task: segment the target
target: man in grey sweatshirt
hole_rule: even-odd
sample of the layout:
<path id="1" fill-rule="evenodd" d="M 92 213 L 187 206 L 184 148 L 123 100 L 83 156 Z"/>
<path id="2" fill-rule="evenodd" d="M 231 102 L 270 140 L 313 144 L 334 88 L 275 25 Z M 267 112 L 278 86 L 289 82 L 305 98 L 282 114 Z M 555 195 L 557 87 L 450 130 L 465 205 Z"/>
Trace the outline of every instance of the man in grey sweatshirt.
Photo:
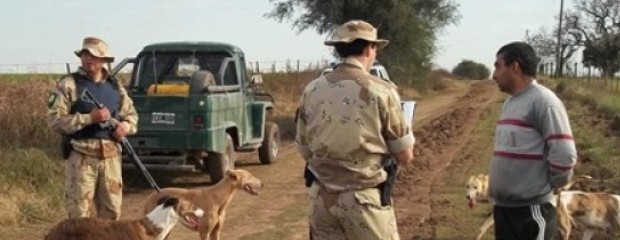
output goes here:
<path id="1" fill-rule="evenodd" d="M 497 240 L 515 239 L 524 240 L 547 240 L 554 234 L 557 224 L 556 209 L 551 203 L 553 189 L 563 187 L 572 176 L 573 168 L 576 163 L 577 154 L 567 113 L 563 104 L 553 92 L 536 81 L 537 58 L 532 47 L 525 42 L 513 42 L 500 48 L 496 55 L 493 76 L 500 90 L 511 95 L 505 101 L 496 127 L 494 153 L 490 165 L 489 195 L 494 199 L 495 236 Z"/>

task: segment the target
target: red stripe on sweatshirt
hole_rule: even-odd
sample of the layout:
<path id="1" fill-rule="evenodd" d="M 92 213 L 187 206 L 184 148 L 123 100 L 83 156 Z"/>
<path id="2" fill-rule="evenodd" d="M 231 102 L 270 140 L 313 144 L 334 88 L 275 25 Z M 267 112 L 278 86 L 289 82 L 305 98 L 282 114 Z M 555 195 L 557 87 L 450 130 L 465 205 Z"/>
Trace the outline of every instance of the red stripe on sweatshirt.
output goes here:
<path id="1" fill-rule="evenodd" d="M 564 171 L 569 170 L 573 168 L 573 166 L 567 166 L 559 165 L 551 163 L 549 163 L 551 167 L 556 169 Z"/>
<path id="2" fill-rule="evenodd" d="M 516 159 L 521 160 L 543 160 L 543 155 L 541 154 L 531 154 L 519 153 L 500 151 L 496 151 L 495 150 L 494 155 L 504 157 Z"/>
<path id="3" fill-rule="evenodd" d="M 533 125 L 523 120 L 519 119 L 503 119 L 496 122 L 501 125 L 511 125 L 523 127 L 529 128 L 533 128 Z"/>
<path id="4" fill-rule="evenodd" d="M 556 140 L 572 140 L 574 139 L 572 135 L 566 134 L 551 134 L 553 135 L 549 135 L 545 140 L 545 141 Z"/>

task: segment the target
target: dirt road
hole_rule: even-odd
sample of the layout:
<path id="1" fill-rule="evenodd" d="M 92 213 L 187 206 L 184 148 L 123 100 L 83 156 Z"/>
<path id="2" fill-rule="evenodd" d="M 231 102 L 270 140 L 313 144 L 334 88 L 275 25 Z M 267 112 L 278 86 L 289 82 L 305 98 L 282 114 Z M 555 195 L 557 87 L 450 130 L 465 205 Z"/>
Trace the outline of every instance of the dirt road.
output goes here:
<path id="1" fill-rule="evenodd" d="M 455 81 L 445 91 L 419 102 L 414 128 L 417 141 L 414 162 L 402 170 L 397 181 L 394 197 L 401 239 L 434 239 L 434 229 L 431 219 L 431 191 L 441 173 L 451 165 L 456 153 L 462 148 L 482 112 L 489 107 L 498 93 L 494 83 L 490 81 L 471 82 Z M 222 239 L 284 239 L 288 240 L 308 239 L 307 220 L 306 214 L 307 202 L 306 189 L 302 178 L 304 162 L 289 139 L 283 143 L 278 161 L 270 165 L 260 165 L 257 155 L 253 153 L 237 154 L 237 168 L 246 169 L 263 181 L 264 185 L 258 196 L 252 196 L 238 191 L 227 212 L 227 217 L 223 228 Z M 139 216 L 143 201 L 151 191 L 144 185 L 137 185 L 131 181 L 144 182 L 140 179 L 133 179 L 135 174 L 129 173 L 125 175 L 126 181 L 125 195 L 123 205 L 123 218 L 133 218 Z M 156 175 L 156 179 L 162 187 L 170 186 L 191 188 L 208 186 L 210 182 L 208 177 L 200 175 L 177 177 Z M 198 235 L 178 225 L 168 239 L 197 239 Z"/>

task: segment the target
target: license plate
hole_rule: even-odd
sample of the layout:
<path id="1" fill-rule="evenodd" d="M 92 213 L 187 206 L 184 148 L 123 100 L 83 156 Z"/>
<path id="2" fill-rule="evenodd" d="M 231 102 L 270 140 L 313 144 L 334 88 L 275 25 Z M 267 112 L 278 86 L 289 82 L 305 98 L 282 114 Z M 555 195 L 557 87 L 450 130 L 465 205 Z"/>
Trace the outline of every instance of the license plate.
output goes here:
<path id="1" fill-rule="evenodd" d="M 152 113 L 151 122 L 153 124 L 157 124 L 174 125 L 175 123 L 175 113 L 166 113 L 158 112 L 154 112 Z"/>

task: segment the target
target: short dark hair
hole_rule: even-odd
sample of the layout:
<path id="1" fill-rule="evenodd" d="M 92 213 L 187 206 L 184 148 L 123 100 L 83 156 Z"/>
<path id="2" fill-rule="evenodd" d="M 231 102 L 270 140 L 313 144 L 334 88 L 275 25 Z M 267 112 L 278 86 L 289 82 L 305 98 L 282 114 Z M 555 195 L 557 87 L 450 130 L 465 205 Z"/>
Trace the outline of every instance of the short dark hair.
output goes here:
<path id="1" fill-rule="evenodd" d="M 370 44 L 375 44 L 365 40 L 361 39 L 357 39 L 350 43 L 338 43 L 334 45 L 336 53 L 337 53 L 339 57 L 344 58 L 350 56 L 354 56 L 361 55 L 366 47 Z"/>
<path id="2" fill-rule="evenodd" d="M 521 69 L 524 74 L 532 77 L 536 77 L 537 72 L 538 60 L 535 51 L 532 46 L 524 42 L 513 42 L 508 44 L 501 47 L 498 51 L 496 55 L 502 57 L 504 61 L 507 66 L 513 64 L 511 63 L 517 62 Z"/>

